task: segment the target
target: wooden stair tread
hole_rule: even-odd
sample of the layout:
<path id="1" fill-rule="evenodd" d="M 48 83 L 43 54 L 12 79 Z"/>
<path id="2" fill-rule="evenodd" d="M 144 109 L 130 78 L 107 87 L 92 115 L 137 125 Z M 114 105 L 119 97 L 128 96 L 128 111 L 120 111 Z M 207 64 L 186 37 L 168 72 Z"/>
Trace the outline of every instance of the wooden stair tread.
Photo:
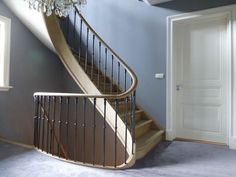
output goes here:
<path id="1" fill-rule="evenodd" d="M 135 113 L 136 115 L 144 113 L 143 112 L 143 110 L 136 110 Z M 123 114 L 118 114 L 122 117 L 126 116 L 125 115 L 125 112 L 121 113 Z M 132 114 L 130 112 L 126 114 L 129 116 Z"/>
<path id="2" fill-rule="evenodd" d="M 119 101 L 119 109 L 121 110 L 125 110 L 126 104 L 126 100 L 124 99 L 120 100 Z M 128 101 L 128 103 L 127 107 L 128 105 L 128 110 L 132 109 L 131 108 L 131 101 L 129 96 Z M 111 104 L 114 108 L 116 103 L 115 102 L 115 101 L 112 101 Z M 136 107 L 136 111 L 138 111 L 142 109 L 138 109 L 137 105 Z"/>
<path id="3" fill-rule="evenodd" d="M 151 143 L 156 139 L 163 135 L 164 131 L 165 130 L 149 129 L 151 130 L 147 132 L 138 138 L 137 137 L 136 144 L 137 151 L 142 151 L 145 147 Z"/>
<path id="4" fill-rule="evenodd" d="M 146 125 L 149 124 L 151 124 L 153 121 L 149 119 L 150 120 L 146 119 L 140 119 L 140 120 L 136 122 L 136 126 L 135 127 L 136 129 L 141 128 Z"/>
<path id="5" fill-rule="evenodd" d="M 150 129 L 152 128 L 153 121 L 149 119 L 141 119 L 137 121 L 135 127 L 135 138 L 137 139 L 143 135 L 147 132 L 151 130 Z"/>
<path id="6" fill-rule="evenodd" d="M 98 85 L 101 92 L 102 91 L 104 93 L 113 93 L 117 94 L 118 93 L 122 93 L 120 90 L 119 91 L 115 85 L 113 85 L 112 88 L 110 83 L 105 83 L 105 89 L 104 87 L 104 83 L 100 83 L 99 86 L 96 80 L 93 80 L 93 82 L 96 86 L 98 89 Z"/>
<path id="7" fill-rule="evenodd" d="M 135 117 L 136 125 L 137 127 L 137 123 L 142 119 L 143 110 L 138 110 L 134 113 L 136 114 Z M 131 118 L 131 113 L 128 113 L 127 116 L 127 120 L 128 124 L 130 124 Z M 124 121 L 125 115 L 124 111 L 123 113 L 119 114 L 120 118 Z"/>
<path id="8" fill-rule="evenodd" d="M 104 82 L 105 79 L 106 83 L 110 83 L 111 82 L 109 76 L 108 78 L 108 74 L 105 78 L 105 75 L 101 74 L 98 75 L 98 73 L 93 73 L 92 78 L 91 77 L 91 75 L 92 74 L 88 73 L 87 74 L 91 79 L 95 80 L 93 79 L 97 79 L 94 81 L 98 81 L 98 76 L 99 78 L 99 83 Z"/>
<path id="9" fill-rule="evenodd" d="M 91 73 L 92 65 L 89 61 L 87 64 L 87 68 L 86 73 L 96 86 L 98 86 L 97 80 L 98 82 L 98 76 L 99 76 L 99 86 L 102 88 L 98 88 L 105 94 L 117 94 L 121 93 L 121 91 L 116 84 L 112 83 L 114 84 L 111 83 L 111 81 L 108 75 L 105 76 L 101 71 L 100 72 L 95 64 L 93 67 L 93 71 L 94 70 L 92 74 Z M 79 63 L 81 67 L 85 70 L 85 59 L 83 58 L 82 57 Z M 78 60 L 79 56 L 78 55 L 74 53 L 74 55 Z M 111 93 L 110 91 L 111 85 L 112 84 L 112 91 Z M 105 85 L 105 93 L 104 90 L 104 83 Z M 99 71 L 99 75 L 98 73 L 98 71 Z M 105 84 L 104 82 L 105 80 Z M 118 93 L 117 91 L 118 89 Z"/>
<path id="10" fill-rule="evenodd" d="M 141 119 L 142 119 L 144 112 L 143 110 L 137 110 L 136 108 L 135 114 L 136 112 L 135 119 L 137 122 Z"/>

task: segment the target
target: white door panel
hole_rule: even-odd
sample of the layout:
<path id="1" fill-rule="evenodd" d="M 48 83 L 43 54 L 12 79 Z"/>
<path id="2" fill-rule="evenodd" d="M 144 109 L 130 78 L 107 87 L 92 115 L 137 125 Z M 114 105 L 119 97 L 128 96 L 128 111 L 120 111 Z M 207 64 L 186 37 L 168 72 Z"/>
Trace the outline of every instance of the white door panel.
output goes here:
<path id="1" fill-rule="evenodd" d="M 177 95 L 177 104 L 176 111 L 177 115 L 176 129 L 177 137 L 181 138 L 192 139 L 225 143 L 227 142 L 227 115 L 228 117 L 227 108 L 227 90 L 229 83 L 227 76 L 227 27 L 228 21 L 226 17 L 208 17 L 210 18 L 200 19 L 192 21 L 188 21 L 179 25 L 177 30 L 178 36 L 176 41 L 177 47 L 175 51 L 177 51 L 176 56 L 176 85 L 181 86 L 176 89 Z"/>
<path id="2" fill-rule="evenodd" d="M 218 133 L 221 131 L 220 120 L 221 114 L 220 116 L 221 111 L 219 106 L 204 105 L 184 104 L 183 107 L 183 128 L 186 129 L 198 131 L 203 131 L 214 132 Z M 204 124 L 201 123 L 204 122 Z"/>

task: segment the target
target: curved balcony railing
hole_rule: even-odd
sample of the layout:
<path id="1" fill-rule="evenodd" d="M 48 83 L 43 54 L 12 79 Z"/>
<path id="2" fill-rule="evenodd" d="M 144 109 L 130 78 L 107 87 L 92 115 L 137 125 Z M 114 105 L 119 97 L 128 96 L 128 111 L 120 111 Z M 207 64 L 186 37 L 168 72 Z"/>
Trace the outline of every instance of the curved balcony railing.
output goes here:
<path id="1" fill-rule="evenodd" d="M 44 152 L 68 161 L 89 165 L 108 168 L 123 168 L 132 163 L 135 153 L 135 121 L 136 97 L 137 77 L 127 64 L 106 44 L 92 28 L 80 13 L 76 7 L 73 13 L 66 19 L 60 19 L 63 33 L 64 32 L 65 38 L 77 62 L 100 92 L 99 94 L 93 94 L 87 93 L 83 94 L 73 93 L 54 93 L 38 92 L 34 94 L 35 106 L 35 120 L 34 143 L 37 148 Z"/>

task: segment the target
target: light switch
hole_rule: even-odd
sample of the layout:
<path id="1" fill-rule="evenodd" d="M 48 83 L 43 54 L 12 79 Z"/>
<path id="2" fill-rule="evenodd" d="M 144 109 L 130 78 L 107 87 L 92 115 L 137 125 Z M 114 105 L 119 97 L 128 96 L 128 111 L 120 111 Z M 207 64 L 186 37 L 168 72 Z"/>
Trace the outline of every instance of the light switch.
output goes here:
<path id="1" fill-rule="evenodd" d="M 156 79 L 164 79 L 165 75 L 164 73 L 156 73 L 155 76 Z"/>

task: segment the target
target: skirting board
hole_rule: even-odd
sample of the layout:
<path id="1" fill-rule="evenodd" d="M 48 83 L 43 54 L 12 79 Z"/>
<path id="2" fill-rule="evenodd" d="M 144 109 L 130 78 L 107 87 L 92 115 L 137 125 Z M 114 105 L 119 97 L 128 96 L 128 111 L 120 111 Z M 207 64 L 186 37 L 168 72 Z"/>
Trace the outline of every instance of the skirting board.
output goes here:
<path id="1" fill-rule="evenodd" d="M 171 130 L 166 130 L 166 140 L 171 141 L 172 141 L 176 138 L 174 132 Z"/>
<path id="2" fill-rule="evenodd" d="M 171 141 L 173 141 L 176 137 L 173 131 L 171 130 L 167 130 L 166 133 L 166 140 Z M 235 150 L 236 150 L 236 137 L 231 137 L 229 140 L 229 148 Z"/>
<path id="3" fill-rule="evenodd" d="M 30 145 L 28 145 L 21 143 L 10 140 L 8 140 L 0 136 L 0 141 L 11 144 L 19 146 L 25 148 L 30 149 L 34 149 L 34 146 Z"/>
<path id="4" fill-rule="evenodd" d="M 236 137 L 230 137 L 229 146 L 230 149 L 236 150 Z"/>

